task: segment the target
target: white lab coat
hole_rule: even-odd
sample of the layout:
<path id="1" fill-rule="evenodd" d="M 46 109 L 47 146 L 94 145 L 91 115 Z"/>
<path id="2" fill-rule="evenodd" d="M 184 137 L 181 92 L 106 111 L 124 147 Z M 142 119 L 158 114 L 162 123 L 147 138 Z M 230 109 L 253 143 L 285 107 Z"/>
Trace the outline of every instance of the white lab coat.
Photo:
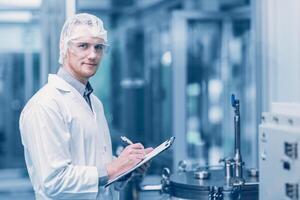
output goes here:
<path id="1" fill-rule="evenodd" d="M 92 112 L 89 106 L 79 92 L 65 81 L 56 75 L 49 75 L 47 84 L 32 97 L 23 110 L 20 117 L 20 129 L 22 141 L 24 149 L 26 163 L 30 178 L 35 192 L 36 198 L 45 200 L 56 199 L 118 199 L 118 194 L 110 185 L 109 195 L 100 196 L 104 193 L 103 188 L 98 188 L 98 177 L 102 175 L 98 173 L 97 167 L 102 169 L 106 164 L 112 160 L 112 152 L 110 135 L 107 123 L 105 118 L 102 104 L 96 96 L 91 93 Z"/>

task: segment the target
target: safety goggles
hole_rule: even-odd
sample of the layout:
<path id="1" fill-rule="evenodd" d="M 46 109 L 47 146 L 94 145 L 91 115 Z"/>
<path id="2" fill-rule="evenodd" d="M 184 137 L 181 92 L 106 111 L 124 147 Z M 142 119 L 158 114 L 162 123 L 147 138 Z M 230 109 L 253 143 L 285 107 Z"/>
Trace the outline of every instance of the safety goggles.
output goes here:
<path id="1" fill-rule="evenodd" d="M 97 54 L 103 54 L 103 53 L 108 51 L 108 45 L 105 43 L 95 43 L 81 42 L 69 41 L 69 46 L 72 51 L 76 54 L 83 56 L 89 54 L 91 50 L 91 49 Z"/>

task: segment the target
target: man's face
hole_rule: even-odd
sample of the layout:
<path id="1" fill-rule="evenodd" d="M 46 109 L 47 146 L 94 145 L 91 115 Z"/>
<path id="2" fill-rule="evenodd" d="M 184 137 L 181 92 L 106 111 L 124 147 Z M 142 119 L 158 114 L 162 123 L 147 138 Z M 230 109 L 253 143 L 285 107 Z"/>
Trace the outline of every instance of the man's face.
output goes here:
<path id="1" fill-rule="evenodd" d="M 86 84 L 89 78 L 93 76 L 96 73 L 103 55 L 105 46 L 104 45 L 104 40 L 100 38 L 93 37 L 87 33 L 85 37 L 80 37 L 69 42 L 68 47 L 67 54 L 63 65 L 74 77 L 83 83 Z"/>

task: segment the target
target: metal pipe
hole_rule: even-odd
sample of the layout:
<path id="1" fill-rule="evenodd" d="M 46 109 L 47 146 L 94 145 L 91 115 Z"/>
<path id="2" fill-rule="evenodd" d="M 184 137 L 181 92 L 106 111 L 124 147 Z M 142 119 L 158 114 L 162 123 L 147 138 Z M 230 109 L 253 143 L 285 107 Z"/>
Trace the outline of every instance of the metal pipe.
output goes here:
<path id="1" fill-rule="evenodd" d="M 242 173 L 243 163 L 241 154 L 241 150 L 240 146 L 241 142 L 240 121 L 240 104 L 239 100 L 235 98 L 235 95 L 232 95 L 231 102 L 234 109 L 234 123 L 235 141 L 235 154 L 234 158 L 235 162 L 234 161 L 235 173 L 235 177 L 237 178 L 241 178 L 243 177 Z"/>

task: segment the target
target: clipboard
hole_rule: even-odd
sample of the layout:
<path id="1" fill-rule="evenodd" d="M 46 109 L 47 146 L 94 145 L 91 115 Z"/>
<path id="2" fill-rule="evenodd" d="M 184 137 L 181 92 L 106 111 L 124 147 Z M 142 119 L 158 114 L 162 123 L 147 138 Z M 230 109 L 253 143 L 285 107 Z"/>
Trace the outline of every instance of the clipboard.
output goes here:
<path id="1" fill-rule="evenodd" d="M 175 139 L 174 135 L 173 137 L 172 137 L 164 142 L 158 146 L 152 151 L 146 155 L 144 159 L 136 165 L 127 171 L 108 181 L 108 183 L 103 187 L 106 187 L 123 177 L 130 173 L 150 160 L 170 147 L 173 143 Z"/>

